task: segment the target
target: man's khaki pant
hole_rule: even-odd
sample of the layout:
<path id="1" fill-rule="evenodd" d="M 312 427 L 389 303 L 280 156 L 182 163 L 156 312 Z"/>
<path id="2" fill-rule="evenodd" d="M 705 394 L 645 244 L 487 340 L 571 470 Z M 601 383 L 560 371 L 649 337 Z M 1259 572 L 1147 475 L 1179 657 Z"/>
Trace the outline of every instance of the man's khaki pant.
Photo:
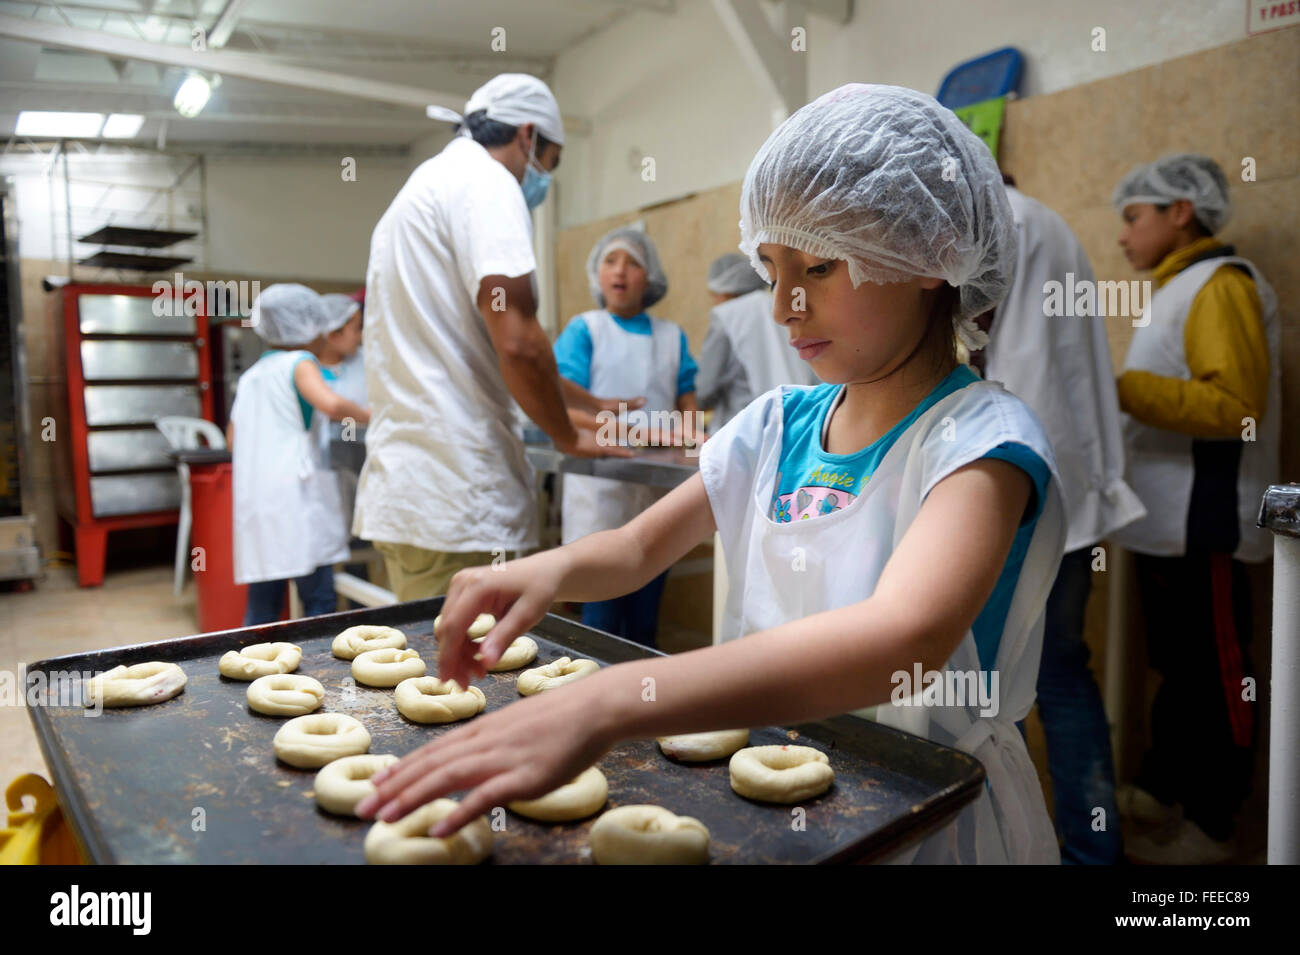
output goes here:
<path id="1" fill-rule="evenodd" d="M 401 603 L 446 594 L 452 577 L 459 570 L 472 567 L 490 565 L 496 555 L 492 552 L 457 552 L 428 550 L 413 545 L 376 541 L 372 544 L 383 557 L 390 588 Z M 512 559 L 528 552 L 506 552 L 506 558 Z"/>

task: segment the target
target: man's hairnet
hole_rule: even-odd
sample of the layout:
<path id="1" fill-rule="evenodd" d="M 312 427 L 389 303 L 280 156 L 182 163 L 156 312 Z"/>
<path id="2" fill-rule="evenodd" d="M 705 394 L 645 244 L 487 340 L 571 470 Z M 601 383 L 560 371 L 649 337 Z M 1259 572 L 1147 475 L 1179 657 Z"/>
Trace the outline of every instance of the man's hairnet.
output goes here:
<path id="1" fill-rule="evenodd" d="M 999 304 L 1009 288 L 1016 260 L 1016 229 L 998 167 L 987 146 L 951 111 L 926 94 L 900 87 L 850 83 L 826 94 L 795 112 L 765 142 L 746 171 L 740 206 L 741 251 L 747 254 L 755 271 L 767 278 L 757 252 L 760 243 L 778 243 L 813 255 L 847 261 L 854 288 L 867 280 L 879 283 L 903 281 L 919 276 L 939 277 L 960 289 L 960 316 L 968 320 Z"/>
<path id="2" fill-rule="evenodd" d="M 587 262 L 587 274 L 592 295 L 597 304 L 603 308 L 606 303 L 600 287 L 599 276 L 600 263 L 608 252 L 614 249 L 623 249 L 642 266 L 646 274 L 646 288 L 641 305 L 643 309 L 648 308 L 663 298 L 667 291 L 668 283 L 653 242 L 643 231 L 629 227 L 621 227 L 613 230 L 597 241 L 592 249 Z"/>
<path id="3" fill-rule="evenodd" d="M 1153 162 L 1133 168 L 1117 185 L 1112 196 L 1112 203 L 1119 212 L 1132 203 L 1148 203 L 1164 206 L 1180 198 L 1192 202 L 1196 217 L 1210 233 L 1218 233 L 1228 221 L 1231 210 L 1226 177 L 1217 163 L 1207 156 L 1185 153 L 1167 155 Z"/>
<path id="4" fill-rule="evenodd" d="M 326 324 L 326 315 L 319 294 L 306 286 L 295 283 L 278 283 L 263 289 L 255 300 L 251 309 L 250 324 L 258 335 L 270 345 L 280 347 L 307 345 L 321 335 Z"/>
<path id="5" fill-rule="evenodd" d="M 563 122 L 558 104 L 551 90 L 543 81 L 532 75 L 519 73 L 506 73 L 498 75 L 476 90 L 467 102 L 464 109 L 465 116 L 483 109 L 487 118 L 514 127 L 532 122 L 547 140 L 562 146 L 564 142 Z M 427 106 L 426 113 L 430 118 L 461 124 L 464 118 L 452 109 L 440 106 Z M 468 130 L 462 126 L 461 135 L 468 135 Z"/>
<path id="6" fill-rule="evenodd" d="M 324 315 L 324 323 L 320 332 L 325 334 L 341 329 L 360 308 L 360 304 L 351 295 L 340 293 L 330 293 L 321 296 L 321 303 Z"/>
<path id="7" fill-rule="evenodd" d="M 708 271 L 707 286 L 709 291 L 717 294 L 740 295 L 767 287 L 769 283 L 755 273 L 748 257 L 739 253 L 728 253 L 714 260 Z"/>

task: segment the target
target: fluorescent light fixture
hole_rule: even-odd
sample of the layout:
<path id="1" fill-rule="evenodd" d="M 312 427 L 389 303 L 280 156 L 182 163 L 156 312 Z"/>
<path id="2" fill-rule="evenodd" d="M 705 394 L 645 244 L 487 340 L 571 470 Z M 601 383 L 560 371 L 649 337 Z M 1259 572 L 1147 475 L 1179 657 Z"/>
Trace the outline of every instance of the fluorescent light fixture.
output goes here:
<path id="1" fill-rule="evenodd" d="M 139 133 L 144 121 L 144 115 L 115 113 L 109 115 L 100 134 L 103 138 L 133 138 Z"/>
<path id="2" fill-rule="evenodd" d="M 20 111 L 15 128 L 15 135 L 25 136 L 65 138 L 96 138 L 104 122 L 104 115 L 100 113 L 33 111 Z"/>
<path id="3" fill-rule="evenodd" d="M 210 97 L 212 85 L 210 81 L 200 73 L 192 72 L 179 87 L 174 99 L 174 106 L 180 115 L 186 118 L 192 118 L 198 115 L 206 105 Z"/>

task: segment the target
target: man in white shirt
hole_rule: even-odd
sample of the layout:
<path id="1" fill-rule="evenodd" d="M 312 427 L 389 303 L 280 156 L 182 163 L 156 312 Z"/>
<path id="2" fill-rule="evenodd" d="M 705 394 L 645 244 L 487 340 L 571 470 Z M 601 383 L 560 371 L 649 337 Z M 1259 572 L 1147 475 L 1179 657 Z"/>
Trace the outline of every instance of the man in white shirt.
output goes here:
<path id="1" fill-rule="evenodd" d="M 402 601 L 445 593 L 454 572 L 538 546 L 535 475 L 526 458 L 516 409 L 520 409 L 567 454 L 601 455 L 592 431 L 575 428 L 566 411 L 550 341 L 537 320 L 535 270 L 530 209 L 542 201 L 565 140 L 559 107 L 546 84 L 527 74 L 501 74 L 472 94 L 464 115 L 432 107 L 430 115 L 458 123 L 458 137 L 414 171 L 373 231 L 367 274 L 364 337 L 366 385 L 374 412 L 366 436 L 367 456 L 358 487 L 353 534 L 373 542 L 385 559 L 391 588 Z"/>

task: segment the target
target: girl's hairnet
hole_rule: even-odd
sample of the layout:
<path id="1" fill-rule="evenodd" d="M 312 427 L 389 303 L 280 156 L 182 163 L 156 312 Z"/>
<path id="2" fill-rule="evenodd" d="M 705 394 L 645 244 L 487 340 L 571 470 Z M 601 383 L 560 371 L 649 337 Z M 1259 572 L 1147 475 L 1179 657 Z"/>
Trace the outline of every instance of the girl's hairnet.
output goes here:
<path id="1" fill-rule="evenodd" d="M 741 249 L 759 274 L 768 277 L 757 254 L 760 242 L 778 243 L 813 255 L 847 261 L 854 288 L 867 280 L 884 284 L 922 276 L 942 278 L 960 290 L 959 337 L 974 327 L 968 320 L 999 304 L 1009 288 L 1016 260 L 1016 230 L 998 166 L 988 147 L 951 112 L 929 96 L 907 88 L 850 83 L 826 94 L 795 112 L 765 141 L 746 172 L 740 206 Z"/>
<path id="2" fill-rule="evenodd" d="M 587 262 L 587 274 L 592 295 L 597 304 L 602 308 L 606 305 L 599 281 L 599 266 L 604 257 L 611 249 L 622 248 L 640 264 L 646 273 L 646 287 L 641 306 L 644 310 L 664 298 L 668 287 L 667 278 L 660 263 L 656 248 L 650 238 L 641 230 L 629 227 L 622 227 L 613 230 L 597 241 L 592 249 Z"/>
<path id="3" fill-rule="evenodd" d="M 1183 153 L 1167 155 L 1151 163 L 1135 167 L 1117 185 L 1112 196 L 1112 204 L 1121 214 L 1126 206 L 1135 203 L 1149 203 L 1164 206 L 1180 198 L 1192 202 L 1196 217 L 1210 233 L 1217 233 L 1228 221 L 1231 210 L 1226 177 L 1217 163 L 1207 156 Z"/>
<path id="4" fill-rule="evenodd" d="M 306 345 L 321 335 L 326 324 L 326 315 L 319 294 L 304 285 L 293 283 L 278 283 L 263 289 L 252 305 L 250 324 L 258 335 L 271 345 L 279 347 Z"/>
<path id="5" fill-rule="evenodd" d="M 756 275 L 747 256 L 738 253 L 728 253 L 716 259 L 708 269 L 707 286 L 709 291 L 718 294 L 741 295 L 760 289 L 767 288 L 769 283 Z"/>
<path id="6" fill-rule="evenodd" d="M 340 293 L 330 293 L 321 296 L 321 303 L 324 315 L 324 323 L 321 329 L 321 333 L 326 334 L 342 328 L 360 308 L 360 305 L 352 295 Z"/>

